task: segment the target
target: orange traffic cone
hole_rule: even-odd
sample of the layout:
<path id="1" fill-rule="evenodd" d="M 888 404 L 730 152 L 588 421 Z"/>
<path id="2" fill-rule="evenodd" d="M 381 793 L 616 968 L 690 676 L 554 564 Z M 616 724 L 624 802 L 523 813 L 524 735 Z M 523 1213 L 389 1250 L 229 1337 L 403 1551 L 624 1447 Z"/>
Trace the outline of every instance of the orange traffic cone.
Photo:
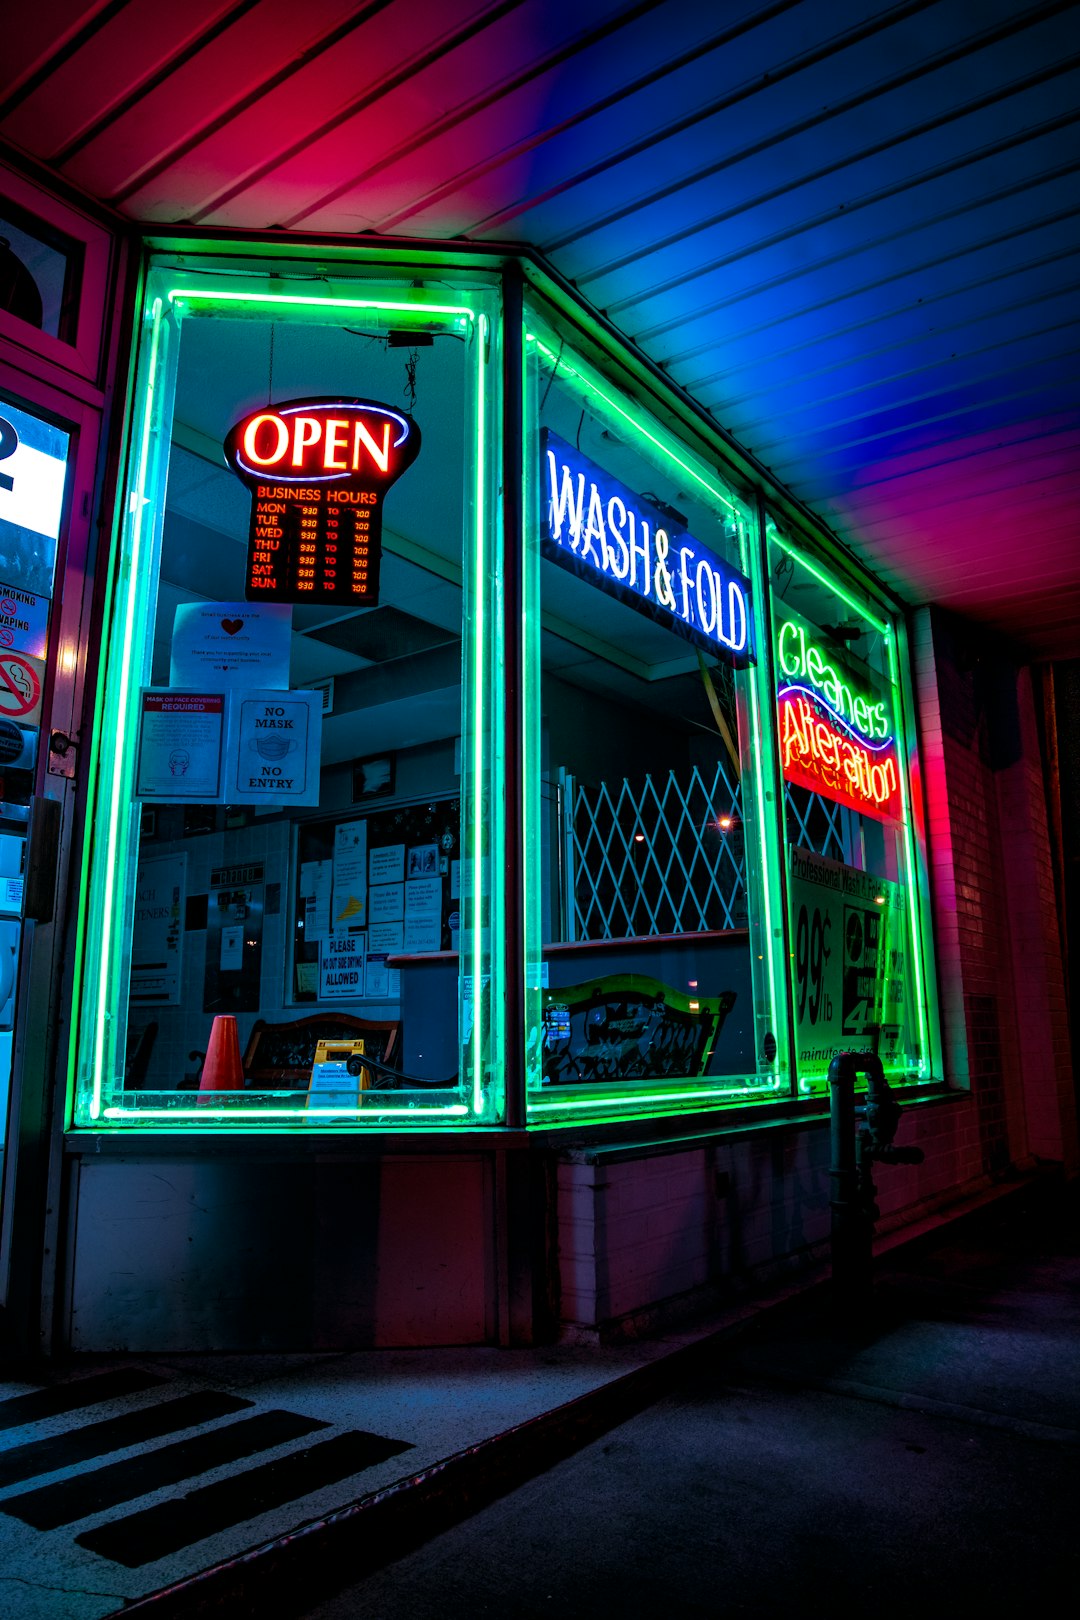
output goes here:
<path id="1" fill-rule="evenodd" d="M 231 1015 L 219 1015 L 214 1017 L 209 1043 L 200 1079 L 200 1092 L 240 1089 L 244 1088 L 244 1076 L 236 1018 Z"/>

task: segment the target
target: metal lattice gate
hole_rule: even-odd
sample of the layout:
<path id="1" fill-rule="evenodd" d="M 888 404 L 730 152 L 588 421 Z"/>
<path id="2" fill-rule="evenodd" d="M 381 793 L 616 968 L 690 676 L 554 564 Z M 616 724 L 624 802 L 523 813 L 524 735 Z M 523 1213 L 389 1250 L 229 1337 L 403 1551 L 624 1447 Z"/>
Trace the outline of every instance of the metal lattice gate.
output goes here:
<path id="1" fill-rule="evenodd" d="M 695 766 L 681 782 L 673 772 L 657 783 L 649 775 L 638 781 L 586 786 L 567 778 L 564 783 L 566 880 L 564 901 L 567 939 L 594 940 L 740 928 L 747 924 L 747 908 L 741 790 L 719 760 L 710 778 Z"/>

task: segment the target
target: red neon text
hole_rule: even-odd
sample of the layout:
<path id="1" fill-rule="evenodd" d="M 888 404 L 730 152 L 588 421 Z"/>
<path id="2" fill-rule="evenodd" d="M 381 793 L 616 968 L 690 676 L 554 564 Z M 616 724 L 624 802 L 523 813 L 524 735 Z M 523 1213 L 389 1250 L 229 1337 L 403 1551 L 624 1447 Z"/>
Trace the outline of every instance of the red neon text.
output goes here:
<path id="1" fill-rule="evenodd" d="M 900 819 L 901 807 L 898 767 L 894 748 L 875 754 L 858 740 L 837 730 L 804 695 L 784 694 L 779 702 L 779 722 L 784 778 L 876 819 Z"/>

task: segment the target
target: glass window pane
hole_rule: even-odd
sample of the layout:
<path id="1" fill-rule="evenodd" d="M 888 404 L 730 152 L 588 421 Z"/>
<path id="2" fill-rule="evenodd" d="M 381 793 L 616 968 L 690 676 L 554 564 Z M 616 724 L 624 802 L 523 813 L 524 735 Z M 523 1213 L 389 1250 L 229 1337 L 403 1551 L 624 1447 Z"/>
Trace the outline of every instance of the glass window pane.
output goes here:
<path id="1" fill-rule="evenodd" d="M 750 511 L 717 473 L 530 314 L 527 476 L 535 562 L 538 678 L 530 724 L 535 771 L 532 948 L 530 1108 L 536 1118 L 707 1105 L 726 1097 L 770 1095 L 779 1084 L 761 894 L 763 831 L 759 808 L 751 562 L 753 531 Z"/>
<path id="2" fill-rule="evenodd" d="M 799 1082 L 804 1091 L 823 1084 L 832 1055 L 841 1050 L 874 1051 L 893 1081 L 929 1077 L 929 1049 L 908 770 L 895 626 L 872 598 L 840 584 L 770 522 L 768 533 L 777 689 L 777 724 L 784 788 L 791 936 L 791 965 Z"/>
<path id="3" fill-rule="evenodd" d="M 111 639 L 109 694 L 120 722 L 120 758 L 103 760 L 92 895 L 101 941 L 96 1000 L 84 1009 L 79 1119 L 121 1123 L 268 1122 L 442 1125 L 495 1113 L 488 1002 L 492 929 L 487 810 L 490 801 L 492 638 L 475 647 L 491 587 L 490 504 L 476 448 L 490 428 L 483 375 L 492 362 L 486 292 L 412 291 L 356 283 L 313 297 L 311 281 L 170 280 L 160 271 L 142 351 L 145 413 L 132 427 L 134 482 Z M 394 455 L 411 433 L 420 451 L 399 468 Z M 92 920 L 86 947 L 92 961 L 99 944 Z"/>

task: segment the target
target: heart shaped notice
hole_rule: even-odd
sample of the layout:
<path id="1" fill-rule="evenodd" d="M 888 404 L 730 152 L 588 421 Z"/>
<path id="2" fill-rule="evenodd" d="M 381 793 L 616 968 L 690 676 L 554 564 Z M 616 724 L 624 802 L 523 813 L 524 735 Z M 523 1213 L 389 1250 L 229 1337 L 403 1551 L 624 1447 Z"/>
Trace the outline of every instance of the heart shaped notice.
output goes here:
<path id="1" fill-rule="evenodd" d="M 244 619 L 221 619 L 221 627 L 228 635 L 232 636 L 238 633 L 243 627 L 244 623 Z"/>

